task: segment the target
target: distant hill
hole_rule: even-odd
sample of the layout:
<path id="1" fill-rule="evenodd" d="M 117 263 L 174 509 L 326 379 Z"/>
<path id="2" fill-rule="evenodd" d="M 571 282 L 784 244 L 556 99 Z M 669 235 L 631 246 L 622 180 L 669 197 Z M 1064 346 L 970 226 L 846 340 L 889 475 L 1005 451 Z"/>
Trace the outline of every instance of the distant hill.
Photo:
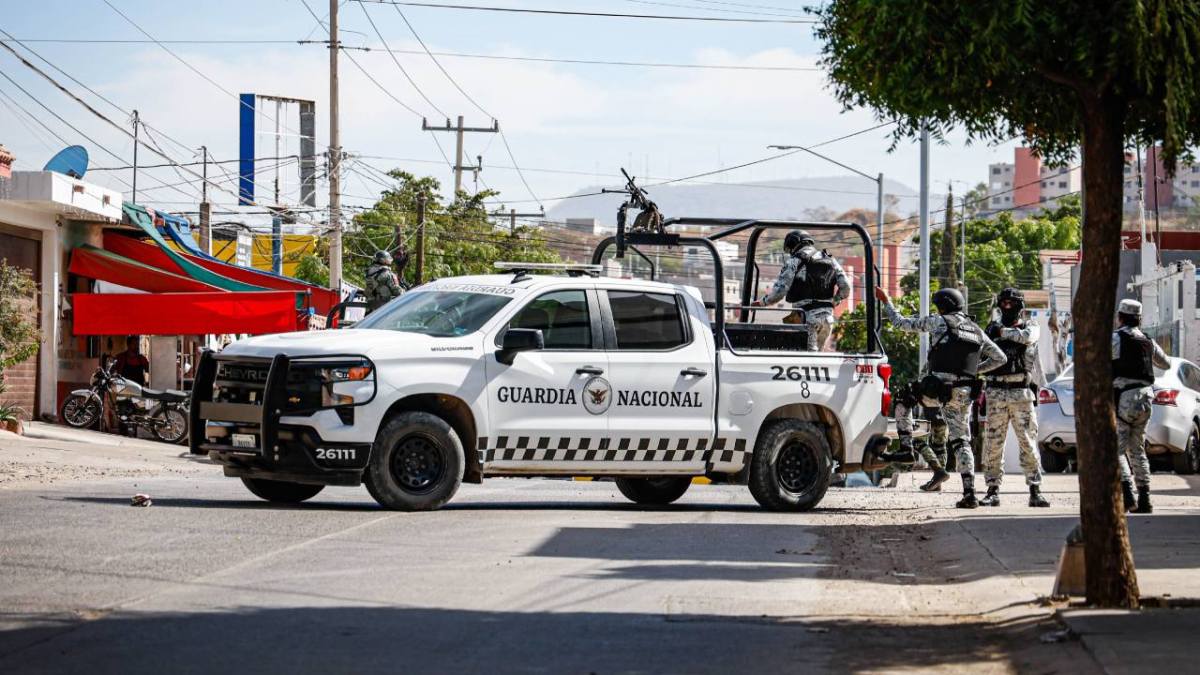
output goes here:
<path id="1" fill-rule="evenodd" d="M 856 208 L 866 209 L 874 212 L 876 208 L 876 185 L 874 181 L 854 176 L 833 176 L 732 184 L 723 183 L 679 184 L 654 187 L 650 181 L 645 186 L 666 217 L 681 216 L 776 219 L 826 219 Z M 562 221 L 568 218 L 594 218 L 602 225 L 615 225 L 616 210 L 621 202 L 621 195 L 608 194 L 565 199 L 548 211 L 548 220 Z M 907 214 L 916 210 L 917 200 L 905 197 L 916 194 L 913 189 L 901 183 L 885 179 L 885 194 L 903 196 L 889 211 Z M 598 185 L 578 190 L 575 195 L 599 191 Z M 931 204 L 936 204 L 945 196 L 931 195 Z"/>

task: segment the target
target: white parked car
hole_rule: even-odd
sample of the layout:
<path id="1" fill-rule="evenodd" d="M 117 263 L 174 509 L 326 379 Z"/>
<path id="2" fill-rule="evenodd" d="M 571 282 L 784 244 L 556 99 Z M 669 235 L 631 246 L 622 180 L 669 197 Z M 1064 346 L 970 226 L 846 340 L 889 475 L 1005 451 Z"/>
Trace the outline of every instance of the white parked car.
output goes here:
<path id="1" fill-rule="evenodd" d="M 1147 451 L 1153 461 L 1157 458 L 1170 462 L 1178 474 L 1200 473 L 1200 367 L 1186 360 L 1172 357 L 1167 370 L 1155 369 L 1153 413 L 1146 432 Z M 1038 419 L 1039 423 L 1039 446 L 1044 470 L 1051 472 L 1062 472 L 1076 452 L 1076 436 L 1074 410 L 1074 374 L 1072 365 L 1039 393 Z"/>

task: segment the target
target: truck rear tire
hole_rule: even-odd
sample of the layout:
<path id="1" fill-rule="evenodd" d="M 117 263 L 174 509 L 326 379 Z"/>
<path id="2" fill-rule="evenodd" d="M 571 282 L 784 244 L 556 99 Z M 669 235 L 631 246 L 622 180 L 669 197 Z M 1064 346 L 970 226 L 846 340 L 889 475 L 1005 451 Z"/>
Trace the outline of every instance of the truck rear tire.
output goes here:
<path id="1" fill-rule="evenodd" d="M 324 489 L 324 485 L 305 484 L 264 479 L 243 477 L 241 480 L 247 489 L 256 496 L 264 500 L 274 503 L 284 503 L 293 504 L 302 502 L 313 497 Z"/>
<path id="2" fill-rule="evenodd" d="M 752 495 L 761 506 L 771 511 L 806 511 L 815 507 L 825 495 L 832 478 L 832 455 L 828 439 L 822 427 L 816 424 L 793 419 L 783 419 L 769 423 L 761 433 L 752 458 L 748 484 Z"/>
<path id="3" fill-rule="evenodd" d="M 675 477 L 668 476 L 655 478 L 616 478 L 615 482 L 618 489 L 626 498 L 635 503 L 645 505 L 665 505 L 675 502 L 687 491 L 691 484 L 691 476 Z"/>
<path id="4" fill-rule="evenodd" d="M 364 477 L 364 482 L 371 496 L 388 509 L 407 511 L 437 510 L 454 496 L 462 482 L 465 464 L 463 446 L 458 436 L 446 421 L 430 413 L 409 410 L 387 420 L 378 433 Z"/>

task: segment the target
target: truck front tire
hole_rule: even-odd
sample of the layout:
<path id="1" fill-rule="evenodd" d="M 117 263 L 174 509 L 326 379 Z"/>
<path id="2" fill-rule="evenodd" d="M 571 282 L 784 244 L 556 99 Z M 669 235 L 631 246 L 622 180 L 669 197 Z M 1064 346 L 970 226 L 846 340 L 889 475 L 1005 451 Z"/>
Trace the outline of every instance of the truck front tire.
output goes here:
<path id="1" fill-rule="evenodd" d="M 293 504 L 302 502 L 313 497 L 324 489 L 324 485 L 305 484 L 256 478 L 243 477 L 241 480 L 247 489 L 256 496 L 269 502 Z"/>
<path id="2" fill-rule="evenodd" d="M 774 511 L 806 511 L 815 507 L 825 495 L 832 477 L 832 455 L 828 439 L 820 425 L 793 419 L 783 419 L 769 423 L 761 433 L 752 458 L 748 484 L 753 497 L 764 508 Z"/>
<path id="3" fill-rule="evenodd" d="M 407 511 L 425 511 L 438 509 L 452 498 L 461 484 L 464 475 L 465 455 L 461 441 L 448 423 L 433 414 L 416 411 L 398 413 L 386 421 L 378 433 L 364 477 L 364 482 L 371 496 L 388 509 Z"/>
<path id="4" fill-rule="evenodd" d="M 645 505 L 667 505 L 679 499 L 687 491 L 691 484 L 691 476 L 673 477 L 668 476 L 655 478 L 616 478 L 615 482 L 618 489 L 626 498 L 635 503 Z"/>

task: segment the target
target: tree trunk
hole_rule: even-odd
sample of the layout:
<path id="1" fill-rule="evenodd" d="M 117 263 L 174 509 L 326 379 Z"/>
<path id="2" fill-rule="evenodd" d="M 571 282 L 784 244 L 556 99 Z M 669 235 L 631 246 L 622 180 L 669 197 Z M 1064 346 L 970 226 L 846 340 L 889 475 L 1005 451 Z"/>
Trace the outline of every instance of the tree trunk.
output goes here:
<path id="1" fill-rule="evenodd" d="M 1085 549 L 1088 603 L 1098 607 L 1137 608 L 1139 596 L 1128 532 L 1120 497 L 1116 434 L 1112 385 L 1111 342 L 1118 276 L 1122 213 L 1125 109 L 1121 101 L 1110 94 L 1083 99 L 1084 137 L 1082 150 L 1085 218 L 1083 224 L 1080 281 L 1072 306 L 1075 328 L 1075 400 L 1082 529 L 1085 541 Z"/>

